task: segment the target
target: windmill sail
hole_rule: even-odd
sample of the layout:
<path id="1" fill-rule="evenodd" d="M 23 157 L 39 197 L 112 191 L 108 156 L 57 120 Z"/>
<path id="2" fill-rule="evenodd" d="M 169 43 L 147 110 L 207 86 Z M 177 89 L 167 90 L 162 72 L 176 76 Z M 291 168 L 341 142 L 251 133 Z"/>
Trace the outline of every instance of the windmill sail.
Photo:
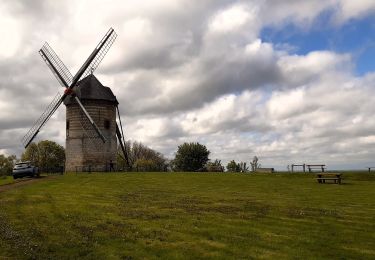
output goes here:
<path id="1" fill-rule="evenodd" d="M 118 124 L 116 124 L 116 133 L 121 149 L 123 153 L 123 156 L 128 167 L 130 167 L 130 163 L 128 155 L 126 148 L 126 144 L 127 143 L 123 142 L 122 137 Z"/>
<path id="2" fill-rule="evenodd" d="M 61 103 L 61 97 L 60 93 L 57 93 L 57 94 L 53 99 L 51 103 L 50 103 L 42 114 L 39 118 L 34 124 L 33 126 L 22 139 L 22 142 L 25 147 L 26 148 L 32 141 L 38 133 L 41 128 L 48 120 L 52 115 Z"/>
<path id="3" fill-rule="evenodd" d="M 115 31 L 111 28 L 103 38 L 99 44 L 97 46 L 94 51 L 95 53 L 96 49 L 98 51 L 94 58 L 89 65 L 80 78 L 81 79 L 93 73 L 99 65 L 107 53 L 117 37 L 117 35 Z"/>
<path id="4" fill-rule="evenodd" d="M 85 139 L 82 140 L 86 140 L 86 144 L 83 146 L 92 151 L 98 151 L 101 149 L 103 141 L 101 139 L 93 128 L 91 123 L 85 114 L 83 110 L 81 110 L 80 113 L 80 119 L 79 121 L 83 130 Z"/>
<path id="5" fill-rule="evenodd" d="M 105 55 L 108 51 L 115 39 L 116 39 L 117 35 L 114 30 L 115 29 L 110 28 L 106 35 L 103 38 L 96 47 L 76 74 L 73 78 L 72 83 L 73 86 L 81 79 L 86 75 L 93 73 L 93 72 L 98 66 Z"/>
<path id="6" fill-rule="evenodd" d="M 116 108 L 120 125 L 120 128 L 116 122 L 116 134 L 120 144 L 120 146 L 122 150 L 124 157 L 125 160 L 129 168 L 131 166 L 130 163 L 129 157 L 128 156 L 128 152 L 126 149 L 126 144 L 124 135 L 123 130 L 121 119 L 118 107 L 116 105 Z"/>
<path id="7" fill-rule="evenodd" d="M 104 143 L 106 140 L 106 139 L 103 134 L 102 134 L 100 130 L 91 117 L 84 107 L 76 95 L 75 98 L 75 99 L 79 106 L 80 106 L 81 110 L 85 116 L 88 121 L 89 121 L 91 128 L 93 128 L 93 129 L 102 140 Z"/>
<path id="8" fill-rule="evenodd" d="M 74 78 L 64 64 L 50 46 L 46 42 L 43 46 L 40 51 L 41 56 L 52 71 L 60 83 L 69 90 L 73 88 L 81 78 L 93 72 L 99 65 L 113 43 L 117 36 L 114 30 L 111 28 L 109 30 L 75 75 Z M 26 148 L 36 136 L 41 128 L 48 120 L 70 93 L 68 90 L 63 95 L 58 98 L 54 98 L 50 105 L 34 125 L 23 138 L 22 142 Z M 91 117 L 87 114 L 88 117 L 93 127 L 105 143 L 105 139 L 101 134 L 99 129 L 95 126 Z"/>
<path id="9" fill-rule="evenodd" d="M 47 42 L 42 46 L 42 47 L 39 52 L 41 56 L 53 73 L 63 87 L 67 87 L 71 85 L 73 77 L 72 75 L 65 65 L 50 46 Z"/>

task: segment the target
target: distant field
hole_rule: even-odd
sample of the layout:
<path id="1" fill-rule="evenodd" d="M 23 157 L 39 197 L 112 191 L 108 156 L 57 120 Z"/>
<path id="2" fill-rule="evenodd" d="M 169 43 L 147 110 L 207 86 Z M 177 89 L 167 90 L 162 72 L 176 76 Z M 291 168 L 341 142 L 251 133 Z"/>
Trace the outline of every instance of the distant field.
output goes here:
<path id="1" fill-rule="evenodd" d="M 183 259 L 187 258 L 228 259 L 270 258 L 275 259 L 293 258 L 298 259 L 375 259 L 375 174 L 356 174 L 344 173 L 344 185 L 317 184 L 312 174 L 273 174 L 183 173 L 120 173 L 114 174 L 77 174 L 59 176 L 0 193 L 0 259 L 11 257 L 18 259 L 137 259 L 142 258 Z"/>

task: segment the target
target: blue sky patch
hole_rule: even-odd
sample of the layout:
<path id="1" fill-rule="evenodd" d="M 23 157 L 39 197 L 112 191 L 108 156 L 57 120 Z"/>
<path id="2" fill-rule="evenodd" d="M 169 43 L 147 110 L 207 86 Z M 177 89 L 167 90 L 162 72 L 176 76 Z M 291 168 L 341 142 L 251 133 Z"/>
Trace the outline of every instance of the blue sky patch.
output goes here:
<path id="1" fill-rule="evenodd" d="M 300 55 L 304 55 L 312 51 L 325 50 L 333 51 L 339 53 L 351 53 L 356 66 L 354 71 L 358 75 L 362 75 L 375 70 L 375 17 L 369 17 L 359 20 L 351 20 L 340 26 L 332 24 L 330 17 L 327 13 L 323 13 L 313 24 L 309 30 L 299 27 L 294 24 L 290 23 L 283 27 L 273 27 L 269 26 L 264 28 L 261 33 L 261 37 L 263 41 L 270 42 L 277 46 L 289 45 L 294 46 L 293 52 Z"/>

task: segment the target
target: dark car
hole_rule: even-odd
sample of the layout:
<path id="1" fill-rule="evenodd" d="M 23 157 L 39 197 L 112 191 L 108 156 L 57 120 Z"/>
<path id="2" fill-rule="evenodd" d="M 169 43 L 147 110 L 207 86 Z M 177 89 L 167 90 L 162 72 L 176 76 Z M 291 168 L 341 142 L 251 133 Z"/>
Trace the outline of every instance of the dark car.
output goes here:
<path id="1" fill-rule="evenodd" d="M 36 175 L 38 175 L 38 168 L 34 166 L 32 166 L 30 162 L 19 162 L 21 163 L 16 163 L 13 169 L 13 178 L 15 179 L 24 177 L 29 176 L 29 177 L 33 177 Z"/>

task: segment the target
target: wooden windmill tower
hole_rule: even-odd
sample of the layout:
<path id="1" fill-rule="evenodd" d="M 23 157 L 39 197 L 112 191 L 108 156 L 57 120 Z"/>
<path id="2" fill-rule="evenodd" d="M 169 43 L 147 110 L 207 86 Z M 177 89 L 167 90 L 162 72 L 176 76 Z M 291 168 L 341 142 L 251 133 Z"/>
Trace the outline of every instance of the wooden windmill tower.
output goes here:
<path id="1" fill-rule="evenodd" d="M 65 90 L 62 96 L 58 93 L 44 112 L 34 125 L 22 139 L 22 141 L 26 149 L 49 119 L 63 102 L 66 106 L 66 158 L 65 171 L 85 170 L 102 171 L 108 169 L 110 162 L 116 161 L 117 147 L 116 135 L 121 146 L 125 160 L 128 162 L 127 155 L 124 144 L 125 143 L 117 100 L 110 88 L 103 86 L 93 74 L 117 37 L 115 31 L 111 28 L 97 46 L 75 75 L 73 76 L 51 47 L 46 42 L 39 52 L 46 63 Z M 116 121 L 116 115 L 117 113 L 120 128 Z"/>

